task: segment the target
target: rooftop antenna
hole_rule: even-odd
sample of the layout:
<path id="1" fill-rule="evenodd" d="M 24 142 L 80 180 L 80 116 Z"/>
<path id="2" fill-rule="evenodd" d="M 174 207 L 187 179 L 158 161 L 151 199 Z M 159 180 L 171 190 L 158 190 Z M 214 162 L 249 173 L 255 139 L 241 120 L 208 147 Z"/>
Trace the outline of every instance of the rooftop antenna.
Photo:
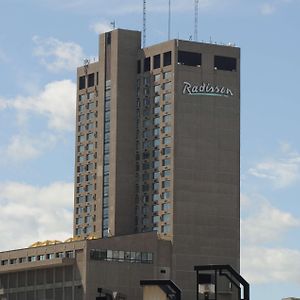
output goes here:
<path id="1" fill-rule="evenodd" d="M 171 0 L 169 0 L 168 15 L 168 40 L 170 40 L 171 32 Z"/>
<path id="2" fill-rule="evenodd" d="M 116 28 L 116 21 L 114 20 L 110 22 L 110 25 L 113 30 Z"/>
<path id="3" fill-rule="evenodd" d="M 194 27 L 194 40 L 197 41 L 198 41 L 198 22 L 199 6 L 199 0 L 195 0 L 195 12 Z"/>
<path id="4" fill-rule="evenodd" d="M 146 42 L 146 0 L 143 0 L 143 48 L 145 48 Z"/>

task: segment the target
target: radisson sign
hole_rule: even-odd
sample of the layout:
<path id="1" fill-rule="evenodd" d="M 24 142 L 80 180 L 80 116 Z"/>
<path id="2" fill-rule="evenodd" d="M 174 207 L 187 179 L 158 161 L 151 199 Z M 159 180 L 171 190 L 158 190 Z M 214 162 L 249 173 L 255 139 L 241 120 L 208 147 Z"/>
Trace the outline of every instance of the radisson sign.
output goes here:
<path id="1" fill-rule="evenodd" d="M 228 97 L 233 96 L 233 92 L 229 88 L 223 87 L 216 85 L 215 86 L 210 84 L 211 83 L 203 83 L 200 85 L 196 85 L 192 84 L 189 82 L 184 82 L 184 84 L 182 92 L 183 95 L 200 96 L 209 96 Z"/>

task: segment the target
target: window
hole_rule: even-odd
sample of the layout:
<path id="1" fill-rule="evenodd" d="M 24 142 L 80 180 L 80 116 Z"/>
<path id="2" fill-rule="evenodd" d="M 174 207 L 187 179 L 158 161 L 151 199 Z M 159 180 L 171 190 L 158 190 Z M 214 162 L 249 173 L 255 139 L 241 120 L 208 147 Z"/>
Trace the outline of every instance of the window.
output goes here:
<path id="1" fill-rule="evenodd" d="M 164 199 L 165 200 L 170 198 L 170 192 L 165 192 L 163 193 L 162 194 L 162 199 Z"/>
<path id="2" fill-rule="evenodd" d="M 150 157 L 150 153 L 148 152 L 143 152 L 143 159 L 148 159 Z"/>
<path id="3" fill-rule="evenodd" d="M 95 102 L 90 102 L 92 103 L 88 103 L 87 108 L 90 109 L 95 109 L 96 105 Z"/>
<path id="4" fill-rule="evenodd" d="M 169 159 L 164 159 L 162 162 L 163 166 L 166 166 L 171 164 L 171 160 Z"/>
<path id="5" fill-rule="evenodd" d="M 153 131 L 153 135 L 155 136 L 159 136 L 160 134 L 160 129 L 158 128 L 154 128 Z"/>
<path id="6" fill-rule="evenodd" d="M 163 66 L 166 66 L 171 65 L 172 56 L 172 52 L 170 50 L 169 52 L 165 52 L 163 55 Z"/>
<path id="7" fill-rule="evenodd" d="M 160 139 L 155 139 L 153 142 L 153 146 L 156 147 L 158 147 L 160 144 Z"/>
<path id="8" fill-rule="evenodd" d="M 86 159 L 89 160 L 93 160 L 94 158 L 94 154 L 88 154 Z"/>
<path id="9" fill-rule="evenodd" d="M 83 193 L 85 191 L 84 187 L 77 187 L 77 193 Z"/>
<path id="10" fill-rule="evenodd" d="M 158 106 L 157 108 L 156 106 L 153 110 L 154 114 L 159 114 L 160 112 L 160 107 Z"/>
<path id="11" fill-rule="evenodd" d="M 85 76 L 80 76 L 79 79 L 79 90 L 86 88 L 85 87 Z"/>
<path id="12" fill-rule="evenodd" d="M 163 111 L 166 112 L 170 112 L 171 110 L 171 104 L 168 104 L 163 106 Z"/>
<path id="13" fill-rule="evenodd" d="M 149 163 L 143 163 L 143 167 L 142 165 L 143 170 L 145 170 L 149 169 Z"/>
<path id="14" fill-rule="evenodd" d="M 93 140 L 94 138 L 94 133 L 91 133 L 87 134 L 87 140 Z"/>
<path id="15" fill-rule="evenodd" d="M 171 137 L 164 137 L 163 140 L 163 144 L 170 144 L 171 142 Z"/>
<path id="16" fill-rule="evenodd" d="M 165 188 L 169 188 L 170 186 L 170 180 L 167 180 L 162 182 L 162 187 Z"/>
<path id="17" fill-rule="evenodd" d="M 103 180 L 104 185 L 107 186 L 109 183 L 109 175 L 104 175 Z"/>
<path id="18" fill-rule="evenodd" d="M 154 90 L 156 94 L 160 94 L 159 93 L 161 89 L 160 85 L 155 85 Z"/>
<path id="19" fill-rule="evenodd" d="M 167 93 L 163 95 L 163 101 L 168 101 L 172 99 L 172 94 L 171 93 Z"/>
<path id="20" fill-rule="evenodd" d="M 87 150 L 93 150 L 94 148 L 94 144 L 93 143 L 89 143 L 87 146 Z"/>
<path id="21" fill-rule="evenodd" d="M 151 135 L 151 131 L 149 130 L 147 130 L 143 132 L 143 137 L 145 138 L 149 138 Z"/>
<path id="22" fill-rule="evenodd" d="M 154 101 L 155 104 L 159 104 L 160 102 L 160 96 L 155 96 Z"/>
<path id="23" fill-rule="evenodd" d="M 87 113 L 87 118 L 88 120 L 91 119 L 95 118 L 95 113 L 91 112 L 92 113 Z"/>
<path id="24" fill-rule="evenodd" d="M 83 203 L 84 201 L 84 196 L 81 196 L 77 197 L 77 203 Z"/>
<path id="25" fill-rule="evenodd" d="M 87 171 L 89 171 L 94 170 L 95 166 L 93 163 L 91 163 L 87 165 Z"/>
<path id="26" fill-rule="evenodd" d="M 86 181 L 90 181 L 94 179 L 94 174 L 90 174 L 86 175 Z"/>
<path id="27" fill-rule="evenodd" d="M 160 175 L 160 172 L 154 172 L 153 175 L 153 179 L 158 179 Z"/>
<path id="28" fill-rule="evenodd" d="M 156 74 L 155 76 L 154 74 L 154 80 L 155 82 L 159 82 L 160 80 L 160 74 Z"/>
<path id="29" fill-rule="evenodd" d="M 93 99 L 95 97 L 95 93 L 93 92 L 91 92 L 87 94 L 87 98 L 89 99 Z"/>
<path id="30" fill-rule="evenodd" d="M 80 125 L 79 127 L 78 125 L 78 131 L 80 132 L 85 130 L 85 126 L 84 125 Z"/>
<path id="31" fill-rule="evenodd" d="M 77 183 L 81 183 L 84 182 L 84 178 L 85 179 L 83 175 L 81 175 L 77 177 Z"/>
<path id="32" fill-rule="evenodd" d="M 145 141 L 143 144 L 143 149 L 145 150 L 150 147 L 151 147 L 151 141 Z"/>
<path id="33" fill-rule="evenodd" d="M 79 108 L 79 112 L 82 112 L 84 110 L 85 106 L 86 105 L 79 105 L 78 110 Z"/>
<path id="34" fill-rule="evenodd" d="M 170 220 L 170 214 L 165 214 L 163 215 L 162 216 L 162 221 L 165 222 L 171 221 Z"/>
<path id="35" fill-rule="evenodd" d="M 88 194 L 87 196 L 86 194 L 86 200 L 85 198 L 86 202 L 90 202 L 93 201 L 93 195 L 92 194 Z"/>
<path id="36" fill-rule="evenodd" d="M 146 72 L 150 71 L 150 57 L 148 57 L 144 59 L 144 72 Z"/>
<path id="37" fill-rule="evenodd" d="M 178 63 L 183 65 L 199 67 L 202 63 L 202 58 L 201 53 L 190 52 L 186 51 L 178 51 Z"/>
<path id="38" fill-rule="evenodd" d="M 85 157 L 83 156 L 79 156 L 77 160 L 79 161 L 77 162 L 84 162 L 85 161 Z"/>
<path id="39" fill-rule="evenodd" d="M 85 167 L 83 166 L 78 166 L 77 168 L 77 172 L 84 172 L 85 171 Z"/>
<path id="40" fill-rule="evenodd" d="M 78 118 L 79 123 L 80 122 L 84 121 L 85 117 L 85 115 L 81 114 L 83 115 L 79 115 Z"/>
<path id="41" fill-rule="evenodd" d="M 94 123 L 90 123 L 87 125 L 87 129 L 90 130 L 94 129 Z"/>
<path id="42" fill-rule="evenodd" d="M 163 75 L 163 79 L 171 79 L 172 75 L 172 73 L 170 72 L 164 72 Z"/>
<path id="43" fill-rule="evenodd" d="M 159 205 L 153 205 L 152 208 L 153 213 L 154 212 L 158 212 L 160 208 Z"/>
<path id="44" fill-rule="evenodd" d="M 160 119 L 161 118 L 157 117 L 153 119 L 153 124 L 155 125 L 159 125 L 160 123 Z"/>
<path id="45" fill-rule="evenodd" d="M 171 126 L 166 126 L 164 127 L 163 128 L 163 133 L 171 133 Z"/>
<path id="46" fill-rule="evenodd" d="M 144 127 L 149 127 L 151 123 L 151 121 L 149 120 L 145 120 L 143 123 Z"/>
<path id="47" fill-rule="evenodd" d="M 153 183 L 152 188 L 154 190 L 158 190 L 160 186 L 158 182 L 154 182 L 156 183 Z"/>
<path id="48" fill-rule="evenodd" d="M 144 100 L 144 105 L 146 106 L 150 105 L 150 99 L 146 98 Z"/>
<path id="49" fill-rule="evenodd" d="M 165 147 L 167 148 L 163 148 L 163 155 L 169 155 L 171 152 L 171 148 L 169 147 Z"/>
<path id="50" fill-rule="evenodd" d="M 79 95 L 79 101 L 84 101 L 86 98 L 86 94 L 81 94 L 83 95 Z"/>
<path id="51" fill-rule="evenodd" d="M 141 72 L 141 60 L 138 60 L 137 63 L 137 73 L 140 74 Z"/>
<path id="52" fill-rule="evenodd" d="M 236 71 L 237 67 L 237 63 L 236 58 L 220 56 L 215 56 L 214 59 L 214 68 L 219 70 L 232 71 Z"/>
<path id="53" fill-rule="evenodd" d="M 162 210 L 166 211 L 170 210 L 170 204 L 169 203 L 165 203 L 163 204 L 162 205 Z"/>
<path id="54" fill-rule="evenodd" d="M 153 164 L 153 168 L 157 169 L 158 167 L 159 169 L 159 161 L 157 161 L 159 160 L 155 161 L 151 164 Z"/>
<path id="55" fill-rule="evenodd" d="M 171 115 L 167 115 L 163 116 L 163 122 L 170 122 L 171 120 Z"/>
<path id="56" fill-rule="evenodd" d="M 172 83 L 170 82 L 165 83 L 163 84 L 163 88 L 166 92 L 167 91 L 172 89 Z"/>
<path id="57" fill-rule="evenodd" d="M 85 149 L 86 148 L 82 145 L 81 145 L 79 146 L 78 147 L 78 152 L 83 152 Z"/>
<path id="58" fill-rule="evenodd" d="M 152 218 L 152 222 L 155 223 L 159 222 L 160 221 L 160 217 L 158 216 L 153 216 Z"/>
<path id="59" fill-rule="evenodd" d="M 161 231 L 162 233 L 166 233 L 170 232 L 170 225 L 164 225 L 161 227 Z"/>
<path id="60" fill-rule="evenodd" d="M 110 121 L 110 112 L 108 111 L 109 112 L 105 112 L 105 122 Z"/>
<path id="61" fill-rule="evenodd" d="M 94 86 L 94 76 L 95 78 L 94 73 L 90 74 L 88 76 L 88 87 L 90 87 Z"/>
<path id="62" fill-rule="evenodd" d="M 79 136 L 78 137 L 78 142 L 84 142 L 85 140 L 85 136 L 83 135 Z"/>
<path id="63" fill-rule="evenodd" d="M 154 158 L 158 158 L 160 155 L 160 150 L 154 150 L 152 154 Z"/>

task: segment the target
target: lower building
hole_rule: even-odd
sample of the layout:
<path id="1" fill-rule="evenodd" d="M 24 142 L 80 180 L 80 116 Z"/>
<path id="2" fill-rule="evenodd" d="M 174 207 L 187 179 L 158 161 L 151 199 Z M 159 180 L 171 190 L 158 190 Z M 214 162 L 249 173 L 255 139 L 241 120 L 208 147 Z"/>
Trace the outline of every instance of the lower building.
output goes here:
<path id="1" fill-rule="evenodd" d="M 96 299 L 98 289 L 103 288 L 113 291 L 117 291 L 126 295 L 128 299 L 135 300 L 142 299 L 142 290 L 140 286 L 140 279 L 167 279 L 170 275 L 171 245 L 169 241 L 157 239 L 156 233 L 142 233 L 133 235 L 103 239 L 75 241 L 10 251 L 0 253 L 0 300 L 87 300 Z"/>

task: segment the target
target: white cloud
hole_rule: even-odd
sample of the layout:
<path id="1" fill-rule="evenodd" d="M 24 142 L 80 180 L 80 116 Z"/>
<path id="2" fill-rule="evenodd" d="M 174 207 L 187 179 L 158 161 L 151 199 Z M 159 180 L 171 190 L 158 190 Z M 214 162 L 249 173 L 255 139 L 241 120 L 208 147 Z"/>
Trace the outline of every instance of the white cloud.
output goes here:
<path id="1" fill-rule="evenodd" d="M 41 64 L 45 65 L 48 70 L 54 72 L 58 72 L 64 70 L 71 71 L 75 72 L 75 71 L 78 66 L 83 64 L 84 54 L 82 48 L 78 44 L 71 42 L 63 42 L 57 39 L 51 37 L 49 38 L 41 38 L 37 36 L 33 36 L 33 40 L 36 46 L 34 50 L 34 55 L 39 57 Z"/>
<path id="2" fill-rule="evenodd" d="M 11 163 L 16 163 L 36 158 L 43 152 L 52 148 L 58 142 L 58 137 L 47 133 L 43 133 L 37 137 L 38 136 L 33 137 L 25 134 L 20 134 L 12 136 L 8 144 L 4 147 L 0 147 L 0 161 L 3 165 L 8 162 Z"/>
<path id="3" fill-rule="evenodd" d="M 282 211 L 277 208 L 273 206 L 267 201 L 258 196 L 257 201 L 252 202 L 252 207 L 248 208 L 248 214 L 250 210 L 250 215 L 241 220 L 241 233 L 242 239 L 247 245 L 252 244 L 265 244 L 269 242 L 273 242 L 281 239 L 284 234 L 290 229 L 297 227 L 300 227 L 300 220 L 296 219 L 293 215 L 287 212 Z"/>
<path id="4" fill-rule="evenodd" d="M 276 10 L 276 6 L 273 4 L 269 3 L 265 3 L 261 5 L 260 10 L 261 14 L 265 15 L 269 15 L 273 14 Z"/>
<path id="5" fill-rule="evenodd" d="M 60 131 L 73 131 L 75 122 L 76 92 L 76 85 L 69 80 L 62 80 L 49 83 L 40 91 L 35 95 L 26 97 L 22 96 L 18 96 L 13 99 L 0 99 L 0 108 L 12 108 L 17 110 L 18 114 L 20 114 L 20 119 L 26 119 L 25 115 L 29 113 L 46 116 L 48 120 L 48 127 Z"/>
<path id="6" fill-rule="evenodd" d="M 5 183 L 0 183 L 0 204 L 1 208 L 0 231 L 0 251 L 28 246 L 35 241 L 51 239 L 65 240 L 72 235 L 72 216 L 73 194 L 73 183 L 56 182 L 49 185 L 40 187 L 17 182 L 7 182 Z"/>
<path id="7" fill-rule="evenodd" d="M 241 273 L 251 284 L 270 283 L 268 282 L 277 283 L 293 283 L 300 284 L 300 251 L 283 248 L 271 248 L 252 246 L 242 247 L 241 256 L 242 256 L 241 265 Z"/>
<path id="8" fill-rule="evenodd" d="M 297 182 L 300 178 L 300 154 L 292 150 L 288 144 L 281 144 L 281 152 L 282 150 L 281 158 L 273 159 L 271 158 L 259 163 L 254 167 L 249 169 L 249 173 L 254 176 L 260 178 L 269 180 L 273 183 L 275 187 L 279 188 L 283 188 L 293 184 Z"/>
<path id="9" fill-rule="evenodd" d="M 92 24 L 91 23 L 90 27 L 95 33 L 99 34 L 110 31 L 112 30 L 112 26 L 107 22 L 97 22 Z"/>

